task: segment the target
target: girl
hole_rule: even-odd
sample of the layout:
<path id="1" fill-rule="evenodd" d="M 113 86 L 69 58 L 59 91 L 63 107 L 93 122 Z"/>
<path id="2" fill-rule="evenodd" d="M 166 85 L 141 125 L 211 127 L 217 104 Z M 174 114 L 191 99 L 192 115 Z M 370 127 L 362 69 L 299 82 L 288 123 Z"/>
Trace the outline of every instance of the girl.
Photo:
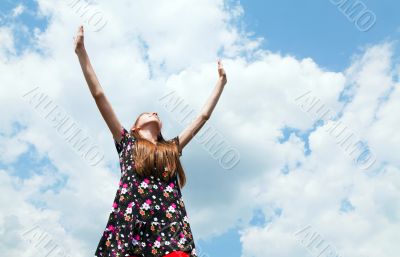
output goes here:
<path id="1" fill-rule="evenodd" d="M 119 157 L 121 173 L 119 185 L 105 229 L 95 252 L 95 257 L 120 257 L 124 256 L 128 257 L 198 257 L 193 237 L 181 192 L 186 181 L 185 174 L 179 159 L 182 154 L 182 150 L 196 134 L 210 117 L 222 92 L 227 81 L 225 72 L 220 61 L 218 61 L 218 69 L 219 77 L 216 85 L 210 97 L 200 113 L 194 121 L 177 136 L 169 140 L 164 139 L 161 132 L 162 124 L 160 118 L 156 112 L 144 112 L 139 115 L 129 131 L 122 126 L 115 114 L 95 74 L 84 46 L 84 39 L 83 26 L 80 26 L 74 40 L 75 52 L 78 57 L 83 73 L 92 95 L 100 112 L 112 134 Z"/>

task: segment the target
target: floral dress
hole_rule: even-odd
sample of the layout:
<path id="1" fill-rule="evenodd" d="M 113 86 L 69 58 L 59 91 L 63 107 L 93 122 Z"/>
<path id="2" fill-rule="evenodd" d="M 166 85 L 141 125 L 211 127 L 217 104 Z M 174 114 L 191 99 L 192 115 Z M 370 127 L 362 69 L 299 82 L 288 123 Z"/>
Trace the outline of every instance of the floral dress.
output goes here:
<path id="1" fill-rule="evenodd" d="M 105 229 L 95 252 L 95 257 L 117 257 L 128 256 L 161 257 L 175 251 L 183 251 L 188 253 L 190 257 L 197 257 L 196 252 L 195 245 L 184 203 L 176 174 L 167 181 L 155 176 L 148 176 L 140 177 L 135 168 L 135 164 L 132 159 L 131 155 L 134 143 L 137 141 L 123 126 L 121 130 L 122 138 L 119 144 L 115 139 L 114 141 L 119 157 L 121 176 L 118 189 L 113 203 Z M 177 144 L 179 144 L 179 139 L 177 135 L 173 140 Z M 179 156 L 183 155 L 180 151 Z"/>

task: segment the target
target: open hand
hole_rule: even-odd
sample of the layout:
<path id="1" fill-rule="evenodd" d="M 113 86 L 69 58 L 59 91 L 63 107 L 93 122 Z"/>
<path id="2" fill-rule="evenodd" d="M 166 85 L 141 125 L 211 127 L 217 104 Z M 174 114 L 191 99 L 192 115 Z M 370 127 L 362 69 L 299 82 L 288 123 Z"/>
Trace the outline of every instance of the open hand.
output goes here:
<path id="1" fill-rule="evenodd" d="M 80 53 L 83 49 L 84 51 L 84 32 L 82 24 L 81 26 L 79 26 L 76 36 L 77 37 L 73 37 L 74 41 L 74 45 L 75 51 L 76 54 Z"/>
<path id="2" fill-rule="evenodd" d="M 225 71 L 222 64 L 221 60 L 218 60 L 218 67 L 219 79 L 224 83 L 222 84 L 226 84 L 227 80 Z"/>

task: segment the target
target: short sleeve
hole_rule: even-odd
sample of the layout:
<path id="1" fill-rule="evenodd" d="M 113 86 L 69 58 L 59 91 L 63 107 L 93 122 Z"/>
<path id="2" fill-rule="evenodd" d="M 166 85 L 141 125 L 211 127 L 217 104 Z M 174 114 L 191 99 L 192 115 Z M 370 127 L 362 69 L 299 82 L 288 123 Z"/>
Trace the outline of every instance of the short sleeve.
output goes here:
<path id="1" fill-rule="evenodd" d="M 130 140 L 130 135 L 128 131 L 122 125 L 120 132 L 121 137 L 122 135 L 121 141 L 118 143 L 115 138 L 114 141 L 114 143 L 116 147 L 118 154 L 122 152 L 122 150 L 126 148 L 128 144 L 129 138 Z"/>
<path id="2" fill-rule="evenodd" d="M 173 138 L 173 140 L 177 146 L 178 147 L 179 155 L 180 156 L 182 156 L 182 150 L 179 151 L 179 136 L 177 136 Z"/>

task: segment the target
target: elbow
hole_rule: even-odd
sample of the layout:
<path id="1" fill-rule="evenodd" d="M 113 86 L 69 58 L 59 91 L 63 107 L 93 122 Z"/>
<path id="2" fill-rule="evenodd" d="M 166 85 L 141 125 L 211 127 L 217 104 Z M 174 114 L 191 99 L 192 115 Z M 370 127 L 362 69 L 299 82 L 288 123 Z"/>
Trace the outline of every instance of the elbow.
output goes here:
<path id="1" fill-rule="evenodd" d="M 98 92 L 93 93 L 93 97 L 94 99 L 98 99 L 104 96 L 104 92 L 100 91 Z"/>
<path id="2" fill-rule="evenodd" d="M 201 119 L 205 121 L 209 120 L 210 116 L 211 115 L 206 114 L 202 114 L 201 117 Z"/>

